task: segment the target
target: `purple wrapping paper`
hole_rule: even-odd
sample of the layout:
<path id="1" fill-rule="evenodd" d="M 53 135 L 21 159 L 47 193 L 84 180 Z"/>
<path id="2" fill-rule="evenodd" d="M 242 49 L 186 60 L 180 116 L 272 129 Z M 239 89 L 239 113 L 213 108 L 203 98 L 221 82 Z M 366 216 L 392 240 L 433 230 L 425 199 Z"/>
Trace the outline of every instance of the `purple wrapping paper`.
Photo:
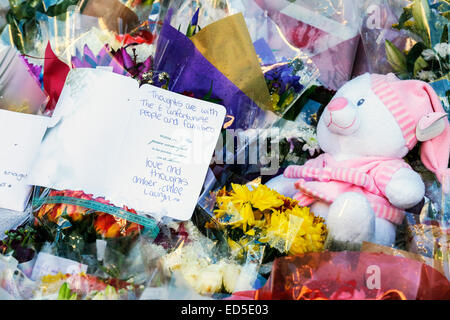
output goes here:
<path id="1" fill-rule="evenodd" d="M 227 115 L 234 117 L 234 123 L 228 128 L 235 129 L 261 128 L 271 124 L 267 113 L 257 106 L 255 102 L 246 95 L 203 56 L 194 45 L 190 39 L 170 25 L 170 14 L 168 14 L 168 18 L 165 20 L 158 39 L 154 62 L 154 70 L 167 72 L 170 76 L 169 90 L 179 93 L 188 92 L 192 92 L 196 98 L 201 98 L 208 94 L 212 86 L 212 98 L 221 100 L 220 104 L 224 105 L 227 110 Z"/>

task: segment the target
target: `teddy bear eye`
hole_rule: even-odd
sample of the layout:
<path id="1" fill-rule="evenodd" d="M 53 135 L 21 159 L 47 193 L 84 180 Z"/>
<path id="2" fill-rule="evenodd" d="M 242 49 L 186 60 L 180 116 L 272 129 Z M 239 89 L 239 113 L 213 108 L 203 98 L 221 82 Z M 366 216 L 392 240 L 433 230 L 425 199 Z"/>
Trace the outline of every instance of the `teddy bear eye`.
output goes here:
<path id="1" fill-rule="evenodd" d="M 361 99 L 357 102 L 357 106 L 361 106 L 365 101 L 365 99 Z"/>

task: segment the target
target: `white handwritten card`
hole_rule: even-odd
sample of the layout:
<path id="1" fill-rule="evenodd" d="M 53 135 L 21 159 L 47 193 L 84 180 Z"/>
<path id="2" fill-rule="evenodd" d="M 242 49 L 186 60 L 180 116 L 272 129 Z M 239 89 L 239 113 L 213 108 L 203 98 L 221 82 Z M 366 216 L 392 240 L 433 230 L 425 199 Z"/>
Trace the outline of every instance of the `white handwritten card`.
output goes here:
<path id="1" fill-rule="evenodd" d="M 82 190 L 95 196 L 103 196 L 117 206 L 125 205 L 142 212 L 164 215 L 180 220 L 187 220 L 191 217 L 201 190 L 221 129 L 226 112 L 223 106 L 181 95 L 149 85 L 139 86 L 136 80 L 99 69 L 75 69 L 70 72 L 53 117 L 53 122 L 42 143 L 40 153 L 28 180 L 30 184 L 59 189 Z"/>
<path id="2" fill-rule="evenodd" d="M 42 277 L 48 275 L 54 275 L 59 273 L 66 274 L 73 274 L 86 273 L 88 266 L 72 260 L 52 255 L 41 251 L 38 255 L 31 274 L 31 280 L 38 280 Z"/>
<path id="3" fill-rule="evenodd" d="M 38 152 L 40 144 L 46 130 L 49 119 L 48 117 L 19 113 L 0 109 L 0 208 L 3 208 L 16 211 L 24 211 L 26 207 L 31 191 L 31 187 L 26 182 L 32 162 Z"/>

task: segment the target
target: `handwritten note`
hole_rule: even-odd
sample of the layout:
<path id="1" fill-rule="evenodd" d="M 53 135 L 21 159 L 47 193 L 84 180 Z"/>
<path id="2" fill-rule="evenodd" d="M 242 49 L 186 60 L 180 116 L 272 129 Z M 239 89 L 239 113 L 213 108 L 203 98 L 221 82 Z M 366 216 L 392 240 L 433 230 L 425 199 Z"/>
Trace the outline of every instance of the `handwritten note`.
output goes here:
<path id="1" fill-rule="evenodd" d="M 29 180 L 32 184 L 60 189 L 82 190 L 106 198 L 118 206 L 126 205 L 139 211 L 169 216 L 181 220 L 188 220 L 193 213 L 225 116 L 225 108 L 219 105 L 181 95 L 149 85 L 139 87 L 135 80 L 105 71 L 92 69 L 77 69 L 71 71 L 55 111 L 53 127 L 49 130 L 42 144 L 40 154 Z"/>
<path id="2" fill-rule="evenodd" d="M 86 273 L 88 266 L 75 261 L 64 258 L 58 257 L 44 252 L 40 252 L 37 258 L 31 274 L 31 280 L 38 280 L 42 277 L 48 275 L 54 275 L 59 273 L 66 274 L 73 274 Z"/>
<path id="3" fill-rule="evenodd" d="M 0 109 L 0 207 L 16 211 L 24 211 L 26 207 L 31 191 L 31 187 L 25 181 L 28 175 L 33 160 L 39 149 L 40 143 L 45 132 L 49 118 L 41 116 L 19 113 Z"/>

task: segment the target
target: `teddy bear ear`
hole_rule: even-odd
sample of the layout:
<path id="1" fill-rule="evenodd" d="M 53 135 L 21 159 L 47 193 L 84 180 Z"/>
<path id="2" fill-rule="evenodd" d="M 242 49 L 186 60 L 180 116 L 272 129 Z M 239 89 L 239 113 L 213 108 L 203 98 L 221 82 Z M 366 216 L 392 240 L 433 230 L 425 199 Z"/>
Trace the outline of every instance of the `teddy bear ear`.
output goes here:
<path id="1" fill-rule="evenodd" d="M 416 129 L 416 134 L 417 140 L 422 142 L 430 140 L 440 135 L 445 130 L 446 120 L 447 114 L 442 112 L 432 112 L 434 113 L 429 113 L 421 118 L 418 123 Z"/>

